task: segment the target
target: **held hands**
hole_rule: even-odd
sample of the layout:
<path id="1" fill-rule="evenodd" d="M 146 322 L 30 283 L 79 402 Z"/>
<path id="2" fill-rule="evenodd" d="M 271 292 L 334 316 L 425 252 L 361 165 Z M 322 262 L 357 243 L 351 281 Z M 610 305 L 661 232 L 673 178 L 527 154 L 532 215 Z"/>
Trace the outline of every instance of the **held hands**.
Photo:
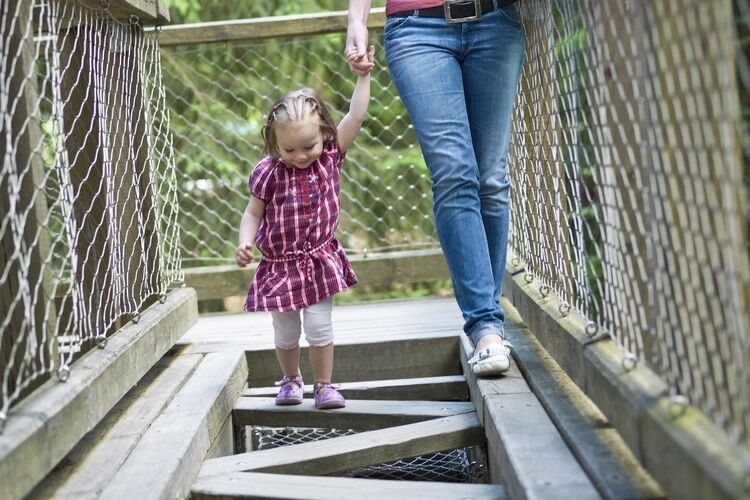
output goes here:
<path id="1" fill-rule="evenodd" d="M 345 53 L 351 71 L 359 76 L 365 76 L 374 68 L 374 48 L 372 45 L 366 50 L 368 39 L 368 34 L 367 29 L 361 22 L 349 23 L 346 40 Z"/>
<path id="2" fill-rule="evenodd" d="M 357 49 L 354 48 L 346 53 L 346 56 L 351 70 L 358 76 L 367 76 L 374 67 L 374 46 L 370 46 L 366 53 L 358 54 Z"/>
<path id="3" fill-rule="evenodd" d="M 240 243 L 237 247 L 236 252 L 236 262 L 239 267 L 246 267 L 249 263 L 253 261 L 252 246 L 252 242 L 245 242 Z"/>

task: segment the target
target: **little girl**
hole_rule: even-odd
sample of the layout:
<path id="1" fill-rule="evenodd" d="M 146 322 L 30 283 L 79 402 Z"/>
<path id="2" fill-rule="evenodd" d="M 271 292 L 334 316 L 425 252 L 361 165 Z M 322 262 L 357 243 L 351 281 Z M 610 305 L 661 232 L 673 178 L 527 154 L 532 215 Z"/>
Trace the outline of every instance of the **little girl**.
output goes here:
<path id="1" fill-rule="evenodd" d="M 242 268 L 253 260 L 252 247 L 254 242 L 262 255 L 246 300 L 245 311 L 271 311 L 275 336 L 276 353 L 283 373 L 276 401 L 277 405 L 301 404 L 303 397 L 303 382 L 299 367 L 300 355 L 299 340 L 303 322 L 314 376 L 314 399 L 316 408 L 325 409 L 345 407 L 345 399 L 331 383 L 333 366 L 332 295 L 344 291 L 357 282 L 357 278 L 335 234 L 339 216 L 340 169 L 346 153 L 361 127 L 369 103 L 370 71 L 373 66 L 373 48 L 369 48 L 367 71 L 359 73 L 348 112 L 336 128 L 323 101 L 313 90 L 304 88 L 284 94 L 272 107 L 262 131 L 267 156 L 256 165 L 249 179 L 250 199 L 241 221 L 235 262 Z M 357 59 L 355 54 L 347 54 L 350 63 Z"/>

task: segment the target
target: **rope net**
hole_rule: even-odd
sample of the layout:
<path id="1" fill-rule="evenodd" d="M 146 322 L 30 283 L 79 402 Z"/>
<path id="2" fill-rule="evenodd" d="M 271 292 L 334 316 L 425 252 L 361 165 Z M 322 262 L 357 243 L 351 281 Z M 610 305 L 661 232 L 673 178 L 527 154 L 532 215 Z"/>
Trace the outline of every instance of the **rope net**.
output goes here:
<path id="1" fill-rule="evenodd" d="M 6 0 L 0 6 L 0 147 L 2 153 L 0 241 L 0 429 L 11 405 L 55 373 L 65 381 L 75 358 L 95 345 L 103 346 L 108 336 L 156 300 L 166 298 L 167 287 L 182 280 L 178 236 L 176 186 L 168 115 L 163 91 L 159 51 L 155 34 L 145 34 L 136 16 L 122 22 L 113 17 L 104 1 L 99 8 L 89 8 L 74 0 Z"/>

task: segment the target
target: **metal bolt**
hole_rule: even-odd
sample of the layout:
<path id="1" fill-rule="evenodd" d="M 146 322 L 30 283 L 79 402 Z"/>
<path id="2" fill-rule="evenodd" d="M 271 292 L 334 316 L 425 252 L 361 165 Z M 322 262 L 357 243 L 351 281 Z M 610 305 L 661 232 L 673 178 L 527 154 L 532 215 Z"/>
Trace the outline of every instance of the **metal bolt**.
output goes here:
<path id="1" fill-rule="evenodd" d="M 101 349 L 105 349 L 107 342 L 107 337 L 103 334 L 99 334 L 101 335 L 97 335 L 95 339 L 97 347 Z"/>
<path id="2" fill-rule="evenodd" d="M 637 365 L 638 360 L 636 356 L 631 353 L 626 353 L 622 360 L 622 367 L 625 372 L 632 371 Z"/>
<path id="3" fill-rule="evenodd" d="M 540 293 L 543 298 L 546 298 L 549 294 L 550 289 L 549 286 L 545 285 L 540 285 L 539 290 Z"/>
<path id="4" fill-rule="evenodd" d="M 70 374 L 70 370 L 69 366 L 65 365 L 67 366 L 62 366 L 58 369 L 57 373 L 58 379 L 62 382 L 66 382 L 69 378 Z"/>
<path id="5" fill-rule="evenodd" d="M 687 409 L 689 405 L 689 401 L 687 397 L 683 395 L 677 394 L 670 398 L 669 408 L 670 414 L 672 418 L 677 418 L 684 414 Z"/>
<path id="6" fill-rule="evenodd" d="M 594 337 L 598 331 L 598 324 L 592 321 L 591 321 L 586 325 L 585 332 L 588 337 Z"/>
<path id="7" fill-rule="evenodd" d="M 558 309 L 561 315 L 561 317 L 566 317 L 569 313 L 571 309 L 571 305 L 565 302 L 563 302 L 559 305 Z"/>

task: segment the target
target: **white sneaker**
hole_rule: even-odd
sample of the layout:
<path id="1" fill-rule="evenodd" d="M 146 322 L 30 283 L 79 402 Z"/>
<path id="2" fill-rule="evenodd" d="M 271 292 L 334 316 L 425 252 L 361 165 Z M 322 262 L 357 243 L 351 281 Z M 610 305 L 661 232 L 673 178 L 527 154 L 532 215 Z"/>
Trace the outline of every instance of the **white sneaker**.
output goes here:
<path id="1" fill-rule="evenodd" d="M 509 341 L 503 340 L 502 345 L 491 345 L 474 354 L 468 361 L 472 368 L 473 373 L 477 376 L 488 376 L 501 374 L 510 368 L 510 350 L 512 346 Z"/>

